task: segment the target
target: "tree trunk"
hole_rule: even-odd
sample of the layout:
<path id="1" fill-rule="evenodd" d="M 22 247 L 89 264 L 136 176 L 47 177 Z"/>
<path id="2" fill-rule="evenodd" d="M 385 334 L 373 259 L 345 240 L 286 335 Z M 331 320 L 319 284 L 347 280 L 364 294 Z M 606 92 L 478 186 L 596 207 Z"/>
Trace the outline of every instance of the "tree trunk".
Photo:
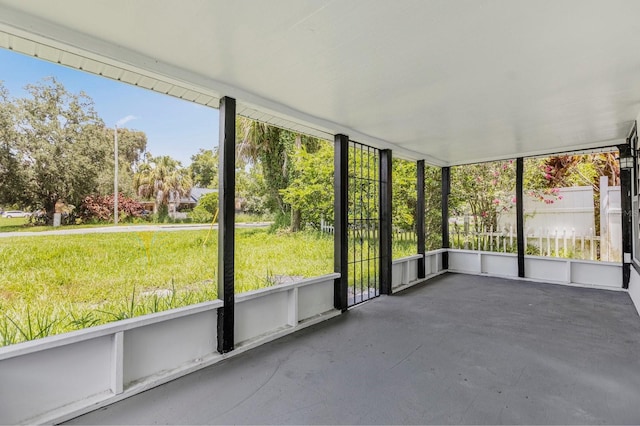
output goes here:
<path id="1" fill-rule="evenodd" d="M 291 211 L 291 230 L 292 232 L 296 232 L 300 231 L 301 227 L 301 214 L 300 210 L 292 208 Z"/>

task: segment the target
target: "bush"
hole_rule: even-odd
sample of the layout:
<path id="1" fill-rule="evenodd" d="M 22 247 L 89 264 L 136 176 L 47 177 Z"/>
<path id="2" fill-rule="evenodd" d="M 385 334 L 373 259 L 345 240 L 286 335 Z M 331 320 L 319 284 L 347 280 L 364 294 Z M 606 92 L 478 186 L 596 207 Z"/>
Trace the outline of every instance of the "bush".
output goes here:
<path id="1" fill-rule="evenodd" d="M 270 227 L 268 232 L 273 233 L 281 229 L 286 229 L 290 228 L 291 224 L 291 214 L 289 213 L 278 212 L 274 219 L 274 223 Z"/>
<path id="2" fill-rule="evenodd" d="M 208 223 L 212 221 L 215 215 L 218 210 L 218 192 L 213 192 L 203 195 L 199 200 L 197 205 L 189 215 L 190 219 L 194 222 L 199 223 Z M 217 217 L 216 220 L 217 223 Z"/>
<path id="3" fill-rule="evenodd" d="M 100 222 L 113 221 L 113 207 L 114 199 L 113 195 L 104 196 L 96 195 L 85 197 L 80 208 L 79 215 L 80 219 L 86 222 L 90 222 L 95 221 Z M 142 218 L 144 213 L 144 207 L 138 202 L 128 197 L 118 194 L 118 207 L 119 217 L 121 221 L 131 221 L 135 218 Z"/>

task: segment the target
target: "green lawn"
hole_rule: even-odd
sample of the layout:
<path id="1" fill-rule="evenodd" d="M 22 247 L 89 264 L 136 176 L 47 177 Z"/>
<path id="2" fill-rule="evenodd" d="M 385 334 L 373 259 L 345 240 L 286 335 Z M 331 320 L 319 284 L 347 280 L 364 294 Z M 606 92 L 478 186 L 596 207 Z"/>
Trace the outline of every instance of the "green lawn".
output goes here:
<path id="1" fill-rule="evenodd" d="M 113 225 L 109 223 L 89 224 L 83 224 L 68 226 L 57 227 L 40 225 L 36 226 L 29 222 L 29 218 L 6 218 L 0 217 L 0 233 L 7 232 L 38 232 L 55 230 L 70 229 L 89 228 L 111 226 Z M 118 226 L 126 226 L 132 224 L 124 223 Z M 141 223 L 147 223 L 146 221 Z"/>
<path id="2" fill-rule="evenodd" d="M 28 222 L 30 218 L 10 218 L 0 217 L 0 232 L 9 232 L 26 230 L 30 230 L 34 227 L 27 227 Z"/>
<path id="3" fill-rule="evenodd" d="M 113 223 L 99 223 L 95 224 L 89 223 L 54 228 L 53 226 L 35 226 L 29 222 L 29 218 L 8 218 L 0 217 L 0 233 L 7 232 L 37 232 L 55 230 L 68 229 L 91 228 L 98 227 L 113 226 Z M 236 215 L 235 220 L 236 223 L 258 222 L 272 222 L 274 218 L 270 215 L 254 215 L 241 213 Z M 157 225 L 163 224 L 150 221 L 146 221 L 142 219 L 137 219 L 136 225 L 142 224 Z M 132 223 L 121 223 L 117 226 L 125 226 L 132 225 Z M 206 225 L 207 223 L 202 223 Z"/>
<path id="4" fill-rule="evenodd" d="M 216 299 L 217 231 L 190 230 L 175 232 L 144 232 L 0 238 L 0 346 L 191 304 Z M 283 276 L 312 277 L 333 272 L 333 236 L 316 233 L 270 233 L 264 228 L 236 230 L 236 260 L 235 264 L 236 292 L 240 293 L 276 284 Z M 394 258 L 416 253 L 412 245 L 394 244 Z"/>

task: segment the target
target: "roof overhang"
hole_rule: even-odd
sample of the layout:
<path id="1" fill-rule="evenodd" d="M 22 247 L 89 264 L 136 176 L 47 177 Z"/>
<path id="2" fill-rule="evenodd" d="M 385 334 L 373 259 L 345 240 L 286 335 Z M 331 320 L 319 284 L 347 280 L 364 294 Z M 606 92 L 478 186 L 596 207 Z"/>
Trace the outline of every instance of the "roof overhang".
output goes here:
<path id="1" fill-rule="evenodd" d="M 33 56 L 216 108 L 222 95 L 238 99 L 238 114 L 330 140 L 335 133 L 346 133 L 353 139 L 376 147 L 393 149 L 395 155 L 441 166 L 611 146 L 623 143 L 640 110 L 640 55 L 632 54 L 640 43 L 640 2 L 629 0 L 591 1 L 574 0 L 544 1 L 495 0 L 491 1 L 377 1 L 353 0 L 348 2 L 281 0 L 271 2 L 194 0 L 189 2 L 165 0 L 95 0 L 33 1 L 0 0 L 0 46 Z"/>

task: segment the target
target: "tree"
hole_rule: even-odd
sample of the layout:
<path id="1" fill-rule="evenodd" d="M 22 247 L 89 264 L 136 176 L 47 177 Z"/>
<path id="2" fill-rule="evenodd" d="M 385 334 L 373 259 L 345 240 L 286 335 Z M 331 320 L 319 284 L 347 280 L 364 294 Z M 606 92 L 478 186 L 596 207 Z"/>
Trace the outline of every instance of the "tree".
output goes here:
<path id="1" fill-rule="evenodd" d="M 453 167 L 451 175 L 452 181 L 449 209 L 460 214 L 469 214 L 475 219 L 474 224 L 477 233 L 484 230 L 497 229 L 497 218 L 499 213 L 511 209 L 515 204 L 515 172 L 514 161 L 508 161 L 480 163 Z"/>
<path id="2" fill-rule="evenodd" d="M 135 195 L 135 191 L 133 187 L 133 177 L 136 169 L 147 146 L 147 137 L 144 132 L 123 128 L 118 128 L 118 191 L 126 196 L 130 197 Z M 114 144 L 114 129 L 108 128 L 104 128 L 105 139 L 109 141 L 110 147 L 110 151 L 105 160 L 105 164 L 98 178 L 98 184 L 97 193 L 102 195 L 113 194 L 114 162 L 113 152 Z"/>
<path id="3" fill-rule="evenodd" d="M 322 143 L 319 139 L 299 134 L 273 126 L 244 118 L 239 118 L 236 129 L 238 144 L 237 148 L 238 168 L 250 170 L 259 164 L 262 178 L 264 179 L 264 190 L 268 210 L 277 214 L 276 222 L 280 224 L 291 223 L 292 231 L 300 229 L 301 215 L 294 208 L 291 212 L 291 206 L 284 200 L 282 191 L 289 187 L 290 183 L 296 176 L 294 155 L 304 146 L 309 154 L 319 149 Z"/>
<path id="4" fill-rule="evenodd" d="M 434 166 L 425 166 L 425 246 L 427 250 L 434 250 L 442 247 L 442 193 L 441 168 Z"/>
<path id="5" fill-rule="evenodd" d="M 109 149 L 109 144 L 104 135 L 104 124 L 95 111 L 93 101 L 85 93 L 73 94 L 68 92 L 63 85 L 53 78 L 46 78 L 41 83 L 25 86 L 30 96 L 16 101 L 18 111 L 17 130 L 19 134 L 18 144 L 15 149 L 15 158 L 19 159 L 25 168 L 24 196 L 31 207 L 45 209 L 49 217 L 53 217 L 54 207 L 58 199 L 74 205 L 79 205 L 85 196 L 95 191 L 99 175 L 104 166 L 104 161 Z"/>
<path id="6" fill-rule="evenodd" d="M 27 204 L 29 200 L 24 197 L 24 188 L 26 184 L 26 169 L 18 147 L 18 140 L 19 136 L 16 130 L 16 112 L 15 105 L 8 99 L 8 93 L 0 81 L 0 204 Z"/>
<path id="7" fill-rule="evenodd" d="M 191 157 L 192 162 L 190 166 L 190 170 L 191 176 L 194 186 L 206 188 L 217 188 L 218 184 L 218 166 L 219 158 L 217 146 L 214 150 L 210 150 L 200 149 L 199 152 Z"/>
<path id="8" fill-rule="evenodd" d="M 249 167 L 236 169 L 236 194 L 242 201 L 242 210 L 247 213 L 259 215 L 263 215 L 270 212 L 268 208 L 268 200 L 267 189 L 262 172 L 262 168 L 260 163 L 256 163 Z"/>
<path id="9" fill-rule="evenodd" d="M 527 161 L 528 171 L 525 182 L 529 188 L 552 188 L 576 186 L 592 186 L 595 192 L 599 192 L 600 176 L 608 176 L 609 185 L 614 186 L 620 185 L 619 175 L 620 173 L 619 164 L 613 152 L 575 155 L 552 156 L 542 159 Z"/>
<path id="10" fill-rule="evenodd" d="M 294 134 L 274 126 L 243 118 L 238 119 L 240 134 L 238 152 L 238 157 L 245 162 L 251 163 L 260 162 L 266 186 L 269 207 L 272 211 L 283 214 L 289 210 L 283 200 L 279 190 L 285 189 L 289 184 L 290 164 L 289 156 L 293 149 Z"/>
<path id="11" fill-rule="evenodd" d="M 393 187 L 392 204 L 392 215 L 394 227 L 404 230 L 415 230 L 415 225 L 417 201 L 417 170 L 416 163 L 395 158 L 392 160 L 392 183 Z"/>
<path id="12" fill-rule="evenodd" d="M 155 212 L 162 214 L 166 213 L 168 205 L 171 200 L 177 200 L 189 194 L 192 186 L 192 181 L 188 169 L 182 167 L 180 162 L 168 156 L 151 157 L 147 162 L 141 164 L 138 171 L 134 176 L 134 187 L 139 196 L 146 198 L 153 198 L 155 201 Z"/>
<path id="13" fill-rule="evenodd" d="M 300 212 L 302 223 L 308 223 L 319 224 L 322 217 L 329 222 L 333 221 L 333 181 L 334 177 L 333 162 L 334 150 L 330 143 L 323 141 L 315 153 L 309 153 L 305 147 L 301 148 L 294 156 L 296 175 L 288 187 L 280 191 L 284 201 Z"/>

